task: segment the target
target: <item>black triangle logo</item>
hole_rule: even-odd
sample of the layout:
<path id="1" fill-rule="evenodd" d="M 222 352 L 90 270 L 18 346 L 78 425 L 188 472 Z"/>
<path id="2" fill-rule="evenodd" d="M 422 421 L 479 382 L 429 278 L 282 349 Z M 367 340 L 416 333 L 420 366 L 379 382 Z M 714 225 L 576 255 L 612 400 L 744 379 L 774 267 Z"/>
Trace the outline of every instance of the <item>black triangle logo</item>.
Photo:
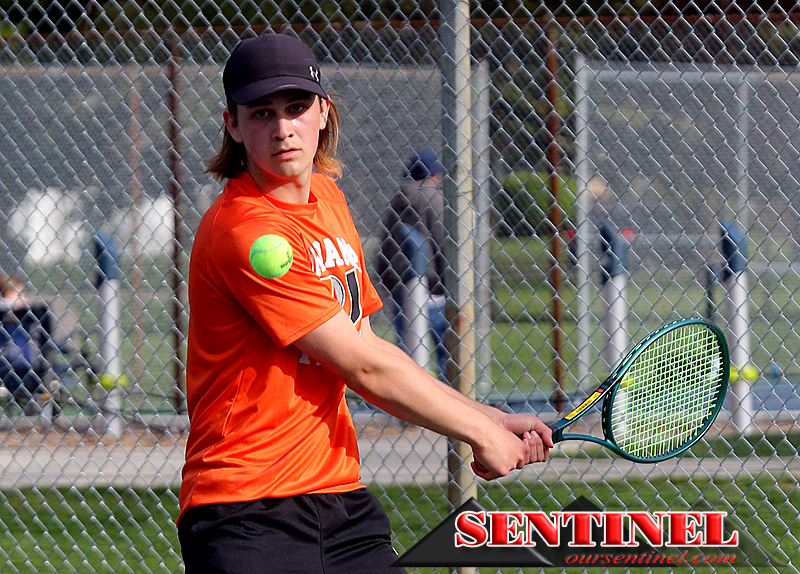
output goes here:
<path id="1" fill-rule="evenodd" d="M 457 516 L 464 512 L 483 512 L 487 511 L 474 498 L 470 499 L 457 509 L 415 545 L 394 562 L 392 566 L 414 567 L 419 566 L 437 566 L 454 567 L 461 566 L 474 567 L 489 566 L 493 567 L 512 566 L 535 566 L 546 567 L 554 565 L 542 556 L 538 551 L 531 547 L 491 547 L 484 545 L 479 548 L 455 547 L 455 538 L 456 530 L 455 523 Z"/>

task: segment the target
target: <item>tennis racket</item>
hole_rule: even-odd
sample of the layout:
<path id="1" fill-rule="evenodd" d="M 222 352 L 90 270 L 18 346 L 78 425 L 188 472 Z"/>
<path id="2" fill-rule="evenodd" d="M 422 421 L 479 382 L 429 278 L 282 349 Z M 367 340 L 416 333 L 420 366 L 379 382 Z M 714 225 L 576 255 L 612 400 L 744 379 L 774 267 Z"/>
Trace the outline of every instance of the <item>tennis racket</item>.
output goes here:
<path id="1" fill-rule="evenodd" d="M 596 443 L 631 461 L 642 463 L 654 463 L 679 455 L 701 438 L 714 422 L 723 404 L 727 389 L 730 369 L 729 350 L 723 333 L 713 324 L 703 320 L 691 318 L 678 320 L 663 326 L 646 337 L 627 354 L 603 383 L 578 406 L 559 420 L 547 426 L 553 431 L 553 443 L 568 440 L 583 440 Z M 564 431 L 602 399 L 602 438 Z M 477 469 L 485 473 L 487 469 L 476 460 Z"/>

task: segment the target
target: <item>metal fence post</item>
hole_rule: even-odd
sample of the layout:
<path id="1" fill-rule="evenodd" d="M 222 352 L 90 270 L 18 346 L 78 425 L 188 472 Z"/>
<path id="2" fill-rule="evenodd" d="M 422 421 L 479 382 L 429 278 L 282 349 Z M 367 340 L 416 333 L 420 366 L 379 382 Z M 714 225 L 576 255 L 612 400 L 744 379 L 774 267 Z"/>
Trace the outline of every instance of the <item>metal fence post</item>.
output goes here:
<path id="1" fill-rule="evenodd" d="M 469 12 L 469 3 L 464 0 L 447 0 L 442 3 L 443 21 L 441 35 L 444 51 L 441 61 L 443 80 L 443 106 L 442 127 L 444 144 L 443 159 L 445 170 L 444 191 L 446 204 L 445 221 L 449 237 L 445 253 L 448 263 L 446 282 L 448 297 L 446 313 L 449 324 L 447 344 L 452 361 L 448 366 L 448 379 L 455 388 L 469 396 L 474 396 L 475 367 L 474 302 L 474 245 L 471 233 L 473 227 L 472 190 L 471 118 L 469 114 L 471 95 L 469 81 L 471 74 Z M 471 455 L 469 446 L 458 441 L 452 441 L 449 448 L 448 467 L 450 475 L 449 500 L 454 507 L 477 495 L 477 481 L 469 466 Z M 461 572 L 471 571 L 463 568 Z"/>
<path id="2" fill-rule="evenodd" d="M 491 366 L 491 336 L 492 332 L 491 299 L 492 262 L 491 255 L 492 238 L 491 219 L 491 182 L 490 93 L 490 79 L 488 62 L 482 61 L 474 69 L 473 78 L 474 100 L 472 105 L 474 124 L 473 143 L 474 147 L 473 166 L 475 221 L 475 270 L 476 328 L 477 332 L 476 351 L 477 371 L 476 392 L 481 399 L 493 389 Z"/>

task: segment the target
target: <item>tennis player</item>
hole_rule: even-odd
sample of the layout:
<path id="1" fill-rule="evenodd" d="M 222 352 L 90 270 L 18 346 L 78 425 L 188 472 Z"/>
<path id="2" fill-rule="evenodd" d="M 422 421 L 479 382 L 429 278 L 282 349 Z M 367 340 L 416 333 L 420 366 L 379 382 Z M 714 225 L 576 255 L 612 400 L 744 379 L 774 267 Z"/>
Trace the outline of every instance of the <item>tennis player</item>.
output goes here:
<path id="1" fill-rule="evenodd" d="M 340 120 L 335 106 L 321 86 L 318 62 L 304 42 L 286 35 L 267 34 L 240 42 L 225 65 L 223 81 L 227 104 L 222 147 L 207 166 L 226 186 L 202 219 L 193 245 L 189 279 L 190 318 L 187 360 L 187 401 L 191 424 L 180 496 L 179 535 L 187 573 L 336 573 L 347 574 L 396 572 L 388 518 L 376 498 L 359 481 L 359 456 L 355 431 L 345 400 L 346 386 L 393 415 L 467 443 L 488 470 L 480 476 L 493 479 L 532 462 L 545 460 L 552 445 L 549 429 L 535 416 L 509 415 L 466 398 L 418 367 L 405 353 L 372 333 L 368 317 L 382 306 L 369 279 L 360 241 L 344 196 L 331 177 L 342 173 L 335 153 Z M 284 237 L 294 250 L 291 268 L 279 278 L 266 278 L 255 272 L 249 261 L 249 249 L 259 237 L 269 234 Z"/>

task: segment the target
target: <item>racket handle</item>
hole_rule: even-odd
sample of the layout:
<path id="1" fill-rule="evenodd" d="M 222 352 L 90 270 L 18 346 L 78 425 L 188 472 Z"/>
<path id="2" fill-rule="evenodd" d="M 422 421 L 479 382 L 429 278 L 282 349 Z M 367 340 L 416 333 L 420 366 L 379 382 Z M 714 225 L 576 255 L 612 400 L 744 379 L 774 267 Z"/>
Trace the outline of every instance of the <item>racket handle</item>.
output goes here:
<path id="1" fill-rule="evenodd" d="M 569 422 L 563 419 L 547 425 L 552 432 L 552 441 L 554 444 L 561 441 L 563 436 L 563 431 L 566 426 L 568 426 Z M 565 422 L 568 424 L 563 424 Z"/>

